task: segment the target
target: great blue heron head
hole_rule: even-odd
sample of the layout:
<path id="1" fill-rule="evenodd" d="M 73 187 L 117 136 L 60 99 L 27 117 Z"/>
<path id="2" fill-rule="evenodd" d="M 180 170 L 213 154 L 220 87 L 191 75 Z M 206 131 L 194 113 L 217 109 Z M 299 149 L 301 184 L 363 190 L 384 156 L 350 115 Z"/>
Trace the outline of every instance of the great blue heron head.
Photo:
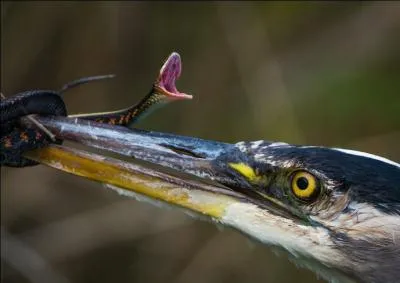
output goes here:
<path id="1" fill-rule="evenodd" d="M 263 243 L 288 251 L 291 258 L 322 275 L 333 282 L 398 282 L 400 261 L 400 165 L 384 158 L 369 154 L 350 150 L 312 146 L 301 146 L 267 141 L 243 142 L 232 144 L 155 132 L 111 128 L 106 125 L 93 126 L 88 122 L 82 122 L 77 129 L 74 123 L 58 125 L 64 138 L 75 136 L 75 141 L 122 154 L 160 166 L 157 174 L 163 171 L 161 167 L 170 167 L 178 176 L 164 175 L 164 183 L 150 189 L 138 182 L 122 193 L 137 197 L 137 194 L 183 207 L 196 214 L 205 216 L 223 225 L 235 228 Z M 113 172 L 122 176 L 122 187 L 127 188 L 127 177 L 113 168 Z M 79 130 L 84 123 L 88 123 L 84 131 Z M 199 180 L 194 186 L 193 179 Z"/>
<path id="2" fill-rule="evenodd" d="M 133 150 L 131 155 L 136 158 L 164 166 L 208 180 L 215 185 L 212 192 L 215 206 L 221 206 L 217 199 L 228 196 L 236 200 L 210 216 L 223 225 L 231 226 L 260 241 L 287 250 L 293 258 L 329 279 L 339 277 L 345 282 L 394 282 L 399 279 L 398 268 L 400 264 L 400 165 L 392 161 L 374 155 L 350 150 L 310 146 L 300 146 L 263 141 L 228 144 L 194 138 L 147 132 L 141 132 L 137 138 L 138 146 L 145 146 L 140 150 Z M 188 189 L 188 194 L 197 205 L 190 208 L 204 214 L 203 207 L 207 202 L 197 189 L 195 194 Z M 174 203 L 174 199 L 168 199 L 168 203 Z M 135 140 L 130 140 L 130 144 L 135 144 Z M 210 189 L 205 185 L 205 191 Z"/>

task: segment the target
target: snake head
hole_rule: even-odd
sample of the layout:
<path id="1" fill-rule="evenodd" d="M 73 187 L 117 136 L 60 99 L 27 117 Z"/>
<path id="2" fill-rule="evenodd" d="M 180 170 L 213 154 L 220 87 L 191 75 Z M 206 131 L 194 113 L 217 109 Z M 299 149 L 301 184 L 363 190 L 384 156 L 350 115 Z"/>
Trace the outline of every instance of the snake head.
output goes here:
<path id="1" fill-rule="evenodd" d="M 178 91 L 176 87 L 176 81 L 180 76 L 182 68 L 181 58 L 179 54 L 173 51 L 167 59 L 161 68 L 159 75 L 156 81 L 154 86 L 157 91 L 158 92 L 166 96 L 166 98 L 175 100 L 186 99 L 192 99 L 192 95 L 184 93 Z"/>

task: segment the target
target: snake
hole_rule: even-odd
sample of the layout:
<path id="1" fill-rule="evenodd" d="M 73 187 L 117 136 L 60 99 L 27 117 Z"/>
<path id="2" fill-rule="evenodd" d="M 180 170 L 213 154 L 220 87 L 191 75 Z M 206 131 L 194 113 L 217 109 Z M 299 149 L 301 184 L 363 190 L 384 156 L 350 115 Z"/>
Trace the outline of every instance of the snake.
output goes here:
<path id="1" fill-rule="evenodd" d="M 8 98 L 3 98 L 0 102 L 0 118 L 1 122 L 0 141 L 0 166 L 23 167 L 36 165 L 40 163 L 28 159 L 23 156 L 24 152 L 35 149 L 44 147 L 53 142 L 61 144 L 61 140 L 52 141 L 50 137 L 44 133 L 41 129 L 33 127 L 25 127 L 21 122 L 21 118 L 28 115 L 61 116 L 90 120 L 100 123 L 130 127 L 134 123 L 148 114 L 158 106 L 161 106 L 171 101 L 185 99 L 192 99 L 191 95 L 179 92 L 176 88 L 175 83 L 181 72 L 181 63 L 179 54 L 173 52 L 165 62 L 156 81 L 154 82 L 150 91 L 137 103 L 127 108 L 110 112 L 88 113 L 72 115 L 67 116 L 67 110 L 63 99 L 61 95 L 67 90 L 84 83 L 111 77 L 111 75 L 103 76 L 86 77 L 74 81 L 65 85 L 60 91 L 46 90 L 34 90 L 22 92 Z"/>

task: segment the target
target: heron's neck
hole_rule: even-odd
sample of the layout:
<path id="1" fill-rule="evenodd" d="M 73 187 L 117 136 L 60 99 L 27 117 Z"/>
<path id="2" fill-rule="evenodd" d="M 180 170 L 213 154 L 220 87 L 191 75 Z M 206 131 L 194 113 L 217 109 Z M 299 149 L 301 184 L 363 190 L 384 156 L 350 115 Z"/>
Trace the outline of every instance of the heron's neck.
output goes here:
<path id="1" fill-rule="evenodd" d="M 327 230 L 321 227 L 302 226 L 292 220 L 273 215 L 258 206 L 248 203 L 235 203 L 226 209 L 226 213 L 222 220 L 225 225 L 231 226 L 258 240 L 262 243 L 282 248 L 288 252 L 292 261 L 315 272 L 330 282 L 356 282 L 375 283 L 398 282 L 398 269 L 400 265 L 400 253 L 399 246 L 392 240 L 385 242 L 376 242 L 335 237 Z"/>

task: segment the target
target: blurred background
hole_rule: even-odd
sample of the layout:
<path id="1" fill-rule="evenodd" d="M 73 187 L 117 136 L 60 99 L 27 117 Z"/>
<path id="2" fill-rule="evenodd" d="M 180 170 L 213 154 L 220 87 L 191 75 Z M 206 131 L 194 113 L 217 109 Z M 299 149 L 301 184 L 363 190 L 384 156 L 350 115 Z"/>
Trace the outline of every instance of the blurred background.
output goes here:
<path id="1" fill-rule="evenodd" d="M 180 52 L 183 62 L 183 73 L 177 84 L 179 90 L 195 95 L 193 100 L 177 102 L 155 112 L 136 126 L 142 128 L 229 142 L 265 139 L 292 143 L 348 148 L 369 152 L 400 162 L 400 3 L 394 2 L 170 2 L 1 2 L 1 91 L 8 96 L 29 89 L 57 89 L 67 82 L 85 76 L 115 73 L 117 78 L 79 87 L 67 93 L 65 99 L 70 114 L 113 110 L 125 107 L 139 100 L 150 88 L 165 58 L 173 51 Z M 286 258 L 230 229 L 220 231 L 212 224 L 193 219 L 179 211 L 167 210 L 125 198 L 93 182 L 42 166 L 23 169 L 1 168 L 1 211 L 2 233 L 8 237 L 2 244 L 2 282 L 231 282 L 324 282 L 307 270 L 298 268 Z"/>

